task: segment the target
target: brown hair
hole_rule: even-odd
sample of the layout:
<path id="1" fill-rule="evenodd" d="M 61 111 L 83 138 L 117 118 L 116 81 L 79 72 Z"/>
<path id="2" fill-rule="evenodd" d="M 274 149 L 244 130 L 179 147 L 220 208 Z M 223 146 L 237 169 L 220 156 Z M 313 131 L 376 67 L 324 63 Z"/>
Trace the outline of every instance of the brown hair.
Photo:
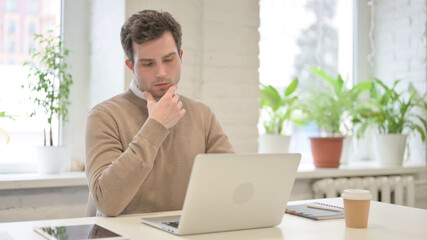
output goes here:
<path id="1" fill-rule="evenodd" d="M 181 25 L 174 19 L 170 13 L 166 12 L 160 12 L 153 10 L 144 10 L 132 15 L 123 25 L 121 29 L 121 43 L 123 48 L 126 55 L 132 63 L 132 65 L 134 64 L 132 42 L 139 44 L 152 40 L 160 38 L 162 34 L 166 31 L 171 32 L 174 38 L 178 52 L 178 56 L 181 49 L 181 41 L 182 34 L 181 29 Z"/>

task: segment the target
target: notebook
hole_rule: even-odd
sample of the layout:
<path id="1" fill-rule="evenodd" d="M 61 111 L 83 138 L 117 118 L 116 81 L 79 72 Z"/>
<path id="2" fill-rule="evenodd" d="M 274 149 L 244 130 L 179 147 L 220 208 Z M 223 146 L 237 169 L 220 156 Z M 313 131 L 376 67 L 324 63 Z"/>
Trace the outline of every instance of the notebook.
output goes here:
<path id="1" fill-rule="evenodd" d="M 300 154 L 201 154 L 196 157 L 192 170 L 190 179 L 185 198 L 182 212 L 180 216 L 157 217 L 149 217 L 141 219 L 143 223 L 153 226 L 173 234 L 182 235 L 226 231 L 277 226 L 281 223 L 290 193 L 293 186 L 301 156 Z"/>
<path id="2" fill-rule="evenodd" d="M 334 210 L 321 209 L 320 206 L 312 207 L 311 207 L 307 204 L 299 204 L 297 205 L 288 205 L 286 209 L 286 213 L 287 213 L 303 217 L 308 218 L 315 220 L 319 220 L 334 219 L 344 218 L 344 211 L 343 209 L 339 211 L 334 209 Z M 328 204 L 324 204 L 328 207 L 332 207 L 332 205 Z M 341 208 L 338 206 L 333 206 L 333 208 Z"/>
<path id="3" fill-rule="evenodd" d="M 335 205 L 327 203 L 319 202 L 310 202 L 312 203 L 307 203 L 307 206 L 310 208 L 324 209 L 325 210 L 336 211 L 341 212 L 339 211 L 344 211 L 344 208 L 340 206 Z"/>

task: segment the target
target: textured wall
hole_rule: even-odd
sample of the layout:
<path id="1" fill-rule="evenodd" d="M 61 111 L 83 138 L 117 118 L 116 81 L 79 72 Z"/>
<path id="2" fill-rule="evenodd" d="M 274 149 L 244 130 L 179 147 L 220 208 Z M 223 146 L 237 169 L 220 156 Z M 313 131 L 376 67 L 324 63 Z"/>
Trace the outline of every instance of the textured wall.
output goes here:
<path id="1" fill-rule="evenodd" d="M 78 187 L 60 187 L 46 188 L 24 189 L 16 189 L 0 190 L 0 222 L 37 220 L 46 219 L 65 218 L 84 217 L 86 210 L 86 204 L 88 197 L 88 190 L 87 186 L 82 186 Z"/>
<path id="2" fill-rule="evenodd" d="M 374 69 L 375 75 L 388 82 L 401 78 L 403 82 L 402 87 L 411 81 L 423 94 L 427 89 L 426 72 L 427 68 L 426 63 L 427 58 L 426 23 L 426 11 L 427 1 L 423 0 L 407 1 L 400 1 L 378 0 L 375 3 L 375 23 L 374 27 L 375 31 L 374 38 L 375 46 Z"/>
<path id="3" fill-rule="evenodd" d="M 90 18 L 88 23 L 89 27 L 90 55 L 90 70 L 89 93 L 90 106 L 92 107 L 98 103 L 124 91 L 123 79 L 124 75 L 124 63 L 123 59 L 124 55 L 120 41 L 120 30 L 125 18 L 125 12 L 124 14 L 125 4 L 123 1 L 108 0 L 92 0 L 90 8 Z"/>
<path id="4" fill-rule="evenodd" d="M 259 4 L 257 0 L 235 0 L 231 1 L 223 0 L 214 1 L 204 0 L 171 1 L 163 0 L 149 0 L 145 1 L 130 0 L 126 2 L 126 18 L 143 9 L 152 9 L 168 11 L 181 23 L 183 30 L 183 66 L 182 79 L 179 86 L 178 92 L 188 96 L 200 99 L 206 103 L 213 109 L 234 146 L 238 152 L 257 152 L 257 144 L 258 99 L 259 93 L 258 86 L 259 76 L 258 72 L 259 64 L 258 56 L 259 52 L 258 44 L 259 40 L 258 28 L 259 24 Z M 126 79 L 127 85 L 131 78 L 130 71 L 126 71 Z"/>
<path id="5" fill-rule="evenodd" d="M 401 83 L 398 86 L 400 91 L 405 90 L 410 81 L 422 95 L 427 92 L 427 34 L 426 30 L 427 22 L 427 17 L 426 13 L 427 5 L 427 0 L 410 0 L 402 1 L 376 0 L 374 3 L 375 14 L 374 23 L 374 53 L 373 62 L 374 66 L 373 71 L 374 75 L 390 85 L 394 80 L 401 79 Z M 426 144 L 421 142 L 418 136 L 409 135 L 410 144 L 409 155 L 407 160 L 407 164 L 414 165 L 422 165 L 426 163 Z"/>
<path id="6" fill-rule="evenodd" d="M 399 1 L 381 0 L 375 0 L 374 5 L 375 10 L 374 41 L 375 51 L 373 61 L 374 66 L 373 75 L 390 84 L 397 79 L 401 79 L 400 90 L 405 89 L 410 81 L 422 95 L 427 92 L 427 33 L 426 29 L 427 25 L 427 0 L 403 0 Z M 419 135 L 411 135 L 408 137 L 409 145 L 409 154 L 405 163 L 407 165 L 426 165 L 426 144 L 419 139 Z M 417 207 L 426 208 L 427 204 L 427 183 L 426 179 L 427 175 L 424 174 L 420 181 L 416 181 L 416 199 Z"/>

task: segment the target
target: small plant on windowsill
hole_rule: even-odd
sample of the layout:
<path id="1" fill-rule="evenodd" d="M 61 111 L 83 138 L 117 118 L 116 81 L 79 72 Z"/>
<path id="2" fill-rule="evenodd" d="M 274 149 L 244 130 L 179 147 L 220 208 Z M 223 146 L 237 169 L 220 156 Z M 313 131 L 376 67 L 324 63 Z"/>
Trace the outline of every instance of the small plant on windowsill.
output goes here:
<path id="1" fill-rule="evenodd" d="M 260 96 L 259 100 L 260 106 L 260 113 L 265 116 L 265 119 L 261 119 L 266 134 L 259 137 L 259 152 L 263 153 L 282 152 L 287 152 L 289 147 L 290 140 L 290 136 L 286 136 L 284 131 L 285 125 L 294 121 L 293 116 L 294 111 L 298 109 L 298 80 L 296 77 L 285 89 L 282 95 L 274 86 L 261 84 L 260 87 Z"/>
<path id="2" fill-rule="evenodd" d="M 426 95 L 421 96 L 413 85 L 409 83 L 406 91 L 399 92 L 396 89 L 401 80 L 394 81 L 391 87 L 387 86 L 384 82 L 379 79 L 375 79 L 371 88 L 369 101 L 365 110 L 359 114 L 358 123 L 361 126 L 358 132 L 359 137 L 365 134 L 366 129 L 370 126 L 374 126 L 377 130 L 377 134 L 375 135 L 376 149 L 378 152 L 377 157 L 382 165 L 402 165 L 407 135 L 411 133 L 419 135 L 420 140 L 425 141 L 427 130 L 427 122 L 425 116 L 427 109 Z"/>
<path id="3" fill-rule="evenodd" d="M 360 110 L 358 103 L 360 94 L 365 91 L 369 90 L 372 86 L 372 82 L 361 82 L 351 88 L 346 87 L 345 82 L 339 74 L 336 78 L 329 75 L 322 69 L 317 67 L 311 67 L 311 71 L 319 78 L 325 81 L 326 85 L 321 89 L 311 89 L 307 95 L 302 100 L 302 108 L 306 118 L 306 122 L 314 122 L 317 126 L 327 137 L 314 137 L 310 138 L 312 152 L 315 166 L 318 167 L 338 167 L 340 163 L 340 159 L 343 143 L 344 135 L 350 133 L 354 124 L 355 117 Z"/>
<path id="4" fill-rule="evenodd" d="M 39 50 L 33 50 L 31 54 L 31 61 L 26 61 L 23 65 L 29 67 L 28 83 L 22 87 L 27 88 L 33 93 L 30 99 L 36 106 L 30 116 L 42 113 L 49 129 L 49 142 L 48 144 L 46 129 L 43 127 L 44 137 L 44 146 L 54 147 L 53 134 L 53 120 L 56 118 L 59 124 L 63 124 L 68 121 L 68 114 L 70 87 L 73 83 L 71 74 L 67 73 L 68 65 L 65 60 L 69 53 L 69 50 L 65 49 L 61 36 L 56 36 L 53 30 L 49 30 L 46 35 L 40 34 L 34 34 L 34 41 L 39 44 Z M 64 155 L 63 150 L 48 150 L 51 151 L 57 151 Z M 53 171 L 47 170 L 48 173 Z M 55 173 L 57 170 L 53 170 Z M 42 170 L 42 172 L 47 172 Z"/>
<path id="5" fill-rule="evenodd" d="M 394 82 L 392 87 L 388 87 L 385 83 L 378 79 L 375 80 L 370 91 L 370 107 L 360 114 L 359 121 L 361 126 L 359 135 L 363 135 L 365 132 L 367 127 L 373 125 L 377 127 L 378 133 L 383 134 L 401 134 L 405 132 L 417 132 L 422 141 L 425 141 L 427 130 L 427 122 L 423 113 L 423 111 L 427 111 L 427 101 L 424 100 L 425 96 L 421 96 L 413 85 L 410 82 L 406 91 L 399 92 L 395 89 L 401 80 L 397 80 Z"/>

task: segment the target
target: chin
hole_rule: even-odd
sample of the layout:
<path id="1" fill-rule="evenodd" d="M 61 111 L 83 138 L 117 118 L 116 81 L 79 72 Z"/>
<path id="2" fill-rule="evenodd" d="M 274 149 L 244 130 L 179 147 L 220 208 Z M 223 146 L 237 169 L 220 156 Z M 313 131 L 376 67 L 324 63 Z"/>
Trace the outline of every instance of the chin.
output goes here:
<path id="1" fill-rule="evenodd" d="M 152 92 L 152 96 L 156 99 L 159 99 L 164 96 L 164 95 L 166 92 L 165 90 L 165 92 L 154 94 Z"/>

